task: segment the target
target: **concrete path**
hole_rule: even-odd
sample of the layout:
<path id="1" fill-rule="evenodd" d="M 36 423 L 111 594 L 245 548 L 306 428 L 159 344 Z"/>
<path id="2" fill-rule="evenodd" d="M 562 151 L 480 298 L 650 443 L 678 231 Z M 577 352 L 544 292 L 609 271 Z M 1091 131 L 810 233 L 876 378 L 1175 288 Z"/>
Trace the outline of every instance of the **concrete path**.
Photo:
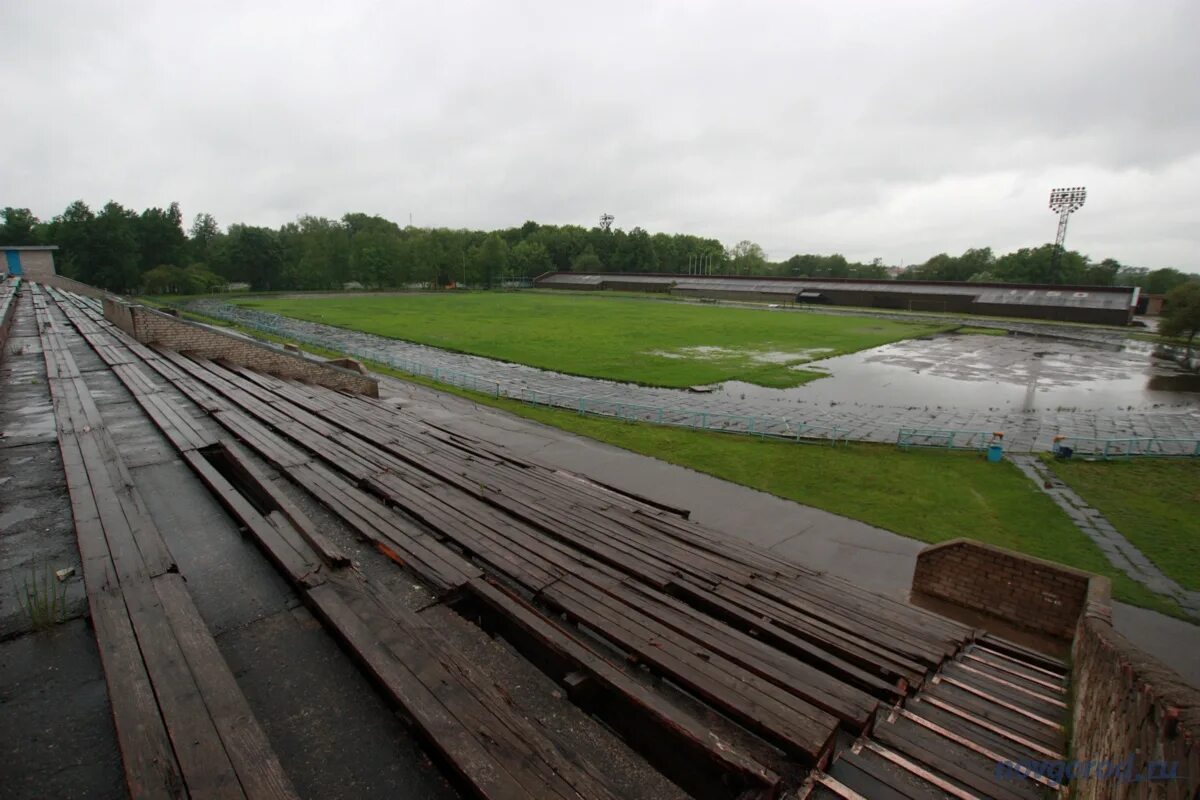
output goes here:
<path id="1" fill-rule="evenodd" d="M 916 556 L 927 544 L 885 530 L 544 425 L 457 397 L 380 375 L 382 396 L 421 418 L 505 446 L 517 454 L 691 511 L 692 518 L 725 534 L 766 546 L 795 562 L 840 575 L 865 588 L 905 600 L 909 596 Z M 1137 645 L 1172 666 L 1195 686 L 1200 686 L 1200 626 L 1136 607 L 1114 602 L 1114 623 L 1119 631 Z"/>
<path id="2" fill-rule="evenodd" d="M 1012 454 L 1008 458 L 1065 512 L 1080 530 L 1097 544 L 1112 565 L 1157 594 L 1171 597 L 1189 614 L 1200 620 L 1200 592 L 1189 591 L 1167 576 L 1127 539 L 1096 509 L 1087 504 L 1085 500 L 1054 474 L 1051 468 L 1035 456 Z"/>
<path id="3" fill-rule="evenodd" d="M 1004 431 L 1006 448 L 1016 453 L 1050 449 L 1055 435 L 1088 438 L 1139 437 L 1200 437 L 1200 407 L 1104 413 L 1051 410 L 1029 412 L 959 409 L 931 405 L 921 408 L 893 406 L 876 399 L 876 405 L 817 402 L 803 399 L 788 405 L 786 418 L 780 416 L 780 404 L 760 397 L 717 397 L 680 390 L 655 388 L 562 374 L 320 324 L 225 305 L 209 300 L 196 300 L 188 305 L 194 310 L 300 341 L 316 344 L 408 371 L 421 370 L 446 382 L 526 400 L 575 409 L 583 404 L 589 412 L 641 420 L 740 431 L 792 436 L 805 431 L 823 437 L 833 428 L 843 432 L 847 439 L 894 443 L 900 428 Z M 1104 339 L 1115 335 L 1101 328 L 1095 335 Z M 1001 322 L 964 320 L 973 325 Z M 1050 326 L 1047 331 L 1066 330 L 1065 326 Z"/>

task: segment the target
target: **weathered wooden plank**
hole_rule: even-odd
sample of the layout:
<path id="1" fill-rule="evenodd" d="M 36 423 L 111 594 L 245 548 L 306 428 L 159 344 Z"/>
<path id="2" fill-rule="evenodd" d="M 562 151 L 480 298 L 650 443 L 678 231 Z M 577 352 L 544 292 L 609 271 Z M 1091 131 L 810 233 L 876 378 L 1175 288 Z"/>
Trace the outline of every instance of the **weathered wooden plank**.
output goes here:
<path id="1" fill-rule="evenodd" d="M 983 763 L 970 751 L 904 719 L 898 719 L 894 722 L 880 721 L 872 735 L 879 742 L 967 786 L 984 797 L 1000 800 L 1032 800 L 1045 795 L 1022 782 L 996 780 L 994 764 Z"/>
<path id="2" fill-rule="evenodd" d="M 298 797 L 217 646 L 194 605 L 181 577 L 177 574 L 165 574 L 153 580 L 155 590 L 194 680 L 246 797 L 281 800 Z"/>
<path id="3" fill-rule="evenodd" d="M 455 773 L 481 796 L 490 800 L 525 800 L 535 795 L 495 761 L 468 729 L 459 722 L 394 654 L 382 646 L 377 635 L 351 610 L 331 583 L 307 590 L 315 611 L 338 636 L 375 680 L 414 722 Z"/>
<path id="4" fill-rule="evenodd" d="M 107 590 L 89 591 L 88 598 L 92 624 L 102 665 L 128 789 L 132 798 L 186 798 L 188 793 L 156 700 L 156 695 L 142 658 L 119 587 L 113 585 Z"/>
<path id="5" fill-rule="evenodd" d="M 286 474 L 353 529 L 356 533 L 371 542 L 385 555 L 395 562 L 408 567 L 437 588 L 455 590 L 471 578 L 482 574 L 480 569 L 417 527 L 398 518 L 388 509 L 372 497 L 354 488 L 317 463 L 286 469 Z"/>
<path id="6" fill-rule="evenodd" d="M 132 795 L 241 798 L 248 795 L 268 798 L 294 796 L 211 637 L 183 588 L 182 577 L 162 569 L 172 561 L 81 377 L 51 382 L 59 424 L 59 438 L 77 531 L 89 600 Z M 61 366 L 74 363 L 70 351 L 59 349 L 57 363 Z M 235 761 L 247 774 L 238 777 Z"/>
<path id="7" fill-rule="evenodd" d="M 199 451 L 188 451 L 181 454 L 183 458 L 226 510 L 249 530 L 279 569 L 299 583 L 316 582 L 322 580 L 317 574 L 320 563 L 315 553 L 305 546 L 303 550 L 298 549 L 279 529 L 253 507 Z"/>
<path id="8" fill-rule="evenodd" d="M 487 625 L 500 628 L 504 637 L 528 658 L 561 682 L 574 673 L 583 674 L 589 682 L 585 689 L 576 681 L 572 699 L 600 716 L 660 769 L 696 797 L 725 796 L 723 776 L 730 776 L 736 786 L 771 789 L 779 783 L 779 775 L 732 742 L 723 740 L 705 723 L 665 699 L 662 695 L 639 683 L 585 645 L 579 638 L 515 595 L 489 581 L 477 579 L 467 584 L 471 594 L 490 611 Z"/>
<path id="9" fill-rule="evenodd" d="M 459 723 L 475 735 L 492 758 L 537 797 L 593 797 L 599 800 L 611 800 L 612 792 L 587 771 L 563 756 L 542 732 L 518 717 L 511 706 L 511 699 L 499 695 L 493 687 L 481 688 L 473 672 L 441 637 L 441 633 L 395 600 L 381 604 L 387 592 L 379 587 L 371 598 L 356 588 L 343 585 L 342 599 L 373 632 L 379 641 L 408 668 Z"/>
<path id="10" fill-rule="evenodd" d="M 241 483 L 260 495 L 269 498 L 270 505 L 279 511 L 316 552 L 325 563 L 335 567 L 349 564 L 350 559 L 343 551 L 321 532 L 311 520 L 292 500 L 287 494 L 276 487 L 271 479 L 252 461 L 241 447 L 231 440 L 221 440 L 220 446 Z"/>
<path id="11" fill-rule="evenodd" d="M 810 763 L 816 763 L 828 750 L 838 725 L 835 717 L 785 693 L 768 688 L 761 679 L 729 662 L 720 655 L 696 646 L 681 645 L 677 638 L 661 628 L 648 625 L 646 620 L 611 611 L 605 605 L 601 596 L 588 589 L 580 591 L 563 580 L 542 592 L 539 598 L 634 654 L 642 661 L 702 698 L 716 709 L 795 756 Z"/>

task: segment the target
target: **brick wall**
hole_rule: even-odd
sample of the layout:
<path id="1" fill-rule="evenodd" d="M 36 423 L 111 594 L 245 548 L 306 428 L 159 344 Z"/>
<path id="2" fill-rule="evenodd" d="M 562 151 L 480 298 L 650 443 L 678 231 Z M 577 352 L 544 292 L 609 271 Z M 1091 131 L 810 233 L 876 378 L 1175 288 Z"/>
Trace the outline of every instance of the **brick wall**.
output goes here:
<path id="1" fill-rule="evenodd" d="M 20 259 L 24 279 L 41 281 L 48 277 L 52 277 L 56 274 L 53 259 L 53 251 L 45 250 L 26 250 L 20 252 Z"/>
<path id="2" fill-rule="evenodd" d="M 913 590 L 998 617 L 1016 626 L 1069 640 L 1073 637 L 1078 620 L 1085 607 L 1089 581 L 1095 576 L 1085 572 L 968 539 L 956 539 L 926 548 L 918 556 L 913 581 Z"/>
<path id="3" fill-rule="evenodd" d="M 1113 629 L 1107 585 L 1092 591 L 1085 613 L 1081 616 L 1072 649 L 1072 686 L 1074 698 L 1072 714 L 1072 754 L 1076 760 L 1123 762 L 1132 754 L 1133 774 L 1144 774 L 1149 760 L 1178 764 L 1174 780 L 1134 783 L 1108 779 L 1075 780 L 1071 796 L 1097 800 L 1133 799 L 1190 800 L 1200 796 L 1200 692 L 1168 667 L 1140 650 Z M 1192 657 L 1196 654 L 1180 653 L 1180 657 Z"/>
<path id="4" fill-rule="evenodd" d="M 1144 774 L 1150 760 L 1178 764 L 1175 780 L 1128 782 L 1111 777 L 1073 780 L 1070 796 L 1098 800 L 1192 800 L 1200 796 L 1200 693 L 1169 667 L 1145 653 L 1116 632 L 1111 625 L 1111 584 L 1106 578 L 970 540 L 960 539 L 929 547 L 918 555 L 913 590 L 994 615 L 1028 629 L 1072 639 L 1072 759 L 1080 761 L 1124 763 L 1131 754 L 1133 775 Z M 1195 654 L 1179 653 L 1183 659 Z"/>
<path id="5" fill-rule="evenodd" d="M 131 336 L 137 338 L 131 304 L 119 300 L 111 296 L 103 298 L 103 312 L 106 319 Z"/>
<path id="6" fill-rule="evenodd" d="M 0 279 L 0 362 L 7 354 L 7 342 L 14 318 L 19 295 L 19 279 Z"/>
<path id="7" fill-rule="evenodd" d="M 263 372 L 290 378 L 343 391 L 378 397 L 378 384 L 375 379 L 361 373 L 304 357 L 242 336 L 177 318 L 147 307 L 129 303 L 110 296 L 104 299 L 104 317 L 143 343 L 153 344 L 211 359 L 222 359 Z"/>

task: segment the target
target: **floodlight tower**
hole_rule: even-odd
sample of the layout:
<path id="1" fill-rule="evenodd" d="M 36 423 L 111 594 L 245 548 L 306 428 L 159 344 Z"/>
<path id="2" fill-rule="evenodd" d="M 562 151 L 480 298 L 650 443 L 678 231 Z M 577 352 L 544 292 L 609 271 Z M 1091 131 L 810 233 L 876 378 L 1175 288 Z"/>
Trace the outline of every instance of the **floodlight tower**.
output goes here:
<path id="1" fill-rule="evenodd" d="M 1065 237 L 1070 214 L 1080 209 L 1084 204 L 1087 192 L 1085 187 L 1053 188 L 1050 193 L 1049 209 L 1059 214 L 1059 220 L 1051 268 L 1051 273 L 1054 277 L 1058 276 L 1059 266 L 1064 247 Z"/>
<path id="2" fill-rule="evenodd" d="M 600 218 L 599 223 L 600 230 L 607 232 L 611 230 L 611 227 L 614 220 L 614 216 L 608 213 L 603 213 Z"/>

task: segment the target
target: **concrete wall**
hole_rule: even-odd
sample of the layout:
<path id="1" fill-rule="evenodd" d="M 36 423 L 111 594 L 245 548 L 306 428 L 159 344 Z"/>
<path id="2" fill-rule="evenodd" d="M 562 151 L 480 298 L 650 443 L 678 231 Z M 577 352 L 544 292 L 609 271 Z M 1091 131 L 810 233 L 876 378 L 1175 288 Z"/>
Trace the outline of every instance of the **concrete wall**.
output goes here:
<path id="1" fill-rule="evenodd" d="M 360 373 L 284 351 L 257 341 L 178 318 L 144 306 L 129 303 L 110 296 L 104 298 L 104 317 L 139 341 L 211 359 L 221 359 L 259 371 L 344 391 L 378 397 L 378 385 L 375 379 Z"/>
<path id="2" fill-rule="evenodd" d="M 1096 576 L 1092 574 L 968 539 L 956 539 L 926 548 L 918 556 L 912 587 L 916 591 L 998 617 L 1018 627 L 1069 640 L 1074 636 L 1079 618 L 1085 607 L 1089 583 Z"/>
<path id="3" fill-rule="evenodd" d="M 1145 774 L 1149 760 L 1177 764 L 1175 779 L 1151 782 L 1127 783 L 1109 778 L 1074 781 L 1072 796 L 1098 800 L 1114 800 L 1118 798 L 1151 798 L 1169 800 L 1190 800 L 1200 796 L 1200 692 L 1168 667 L 1140 650 L 1112 628 L 1110 601 L 1106 585 L 1093 591 L 1086 612 L 1081 616 L 1072 649 L 1072 756 L 1079 761 L 1125 762 L 1132 754 L 1132 773 Z"/>
<path id="4" fill-rule="evenodd" d="M 61 275 L 49 274 L 37 278 L 38 282 L 57 288 L 92 298 L 102 300 L 110 294 L 106 291 Z"/>

